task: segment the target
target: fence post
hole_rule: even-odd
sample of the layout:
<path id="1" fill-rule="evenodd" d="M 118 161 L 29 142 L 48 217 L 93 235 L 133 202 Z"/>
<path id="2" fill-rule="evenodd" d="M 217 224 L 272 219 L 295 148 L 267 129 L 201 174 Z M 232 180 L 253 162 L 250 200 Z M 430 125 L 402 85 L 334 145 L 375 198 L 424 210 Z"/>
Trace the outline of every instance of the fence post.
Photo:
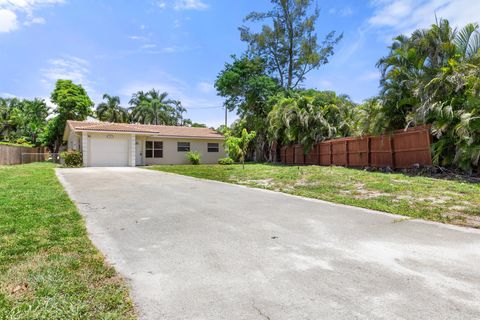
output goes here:
<path id="1" fill-rule="evenodd" d="M 350 166 L 349 165 L 348 149 L 348 140 L 345 140 L 345 153 L 346 167 Z"/>
<path id="2" fill-rule="evenodd" d="M 428 150 L 429 163 L 432 164 L 432 153 L 430 148 L 431 144 L 431 137 L 429 128 L 428 127 L 425 129 L 426 135 Z M 480 166 L 479 169 L 480 171 Z"/>
<path id="3" fill-rule="evenodd" d="M 316 143 L 315 148 L 317 155 L 315 162 L 315 165 L 320 165 L 320 144 L 318 143 Z"/>
<path id="4" fill-rule="evenodd" d="M 367 166 L 370 167 L 371 167 L 371 138 L 369 137 L 367 137 Z"/>
<path id="5" fill-rule="evenodd" d="M 394 148 L 393 135 L 390 134 L 389 137 L 389 142 L 391 155 L 391 159 L 392 169 L 395 169 L 395 159 Z"/>
<path id="6" fill-rule="evenodd" d="M 329 143 L 329 155 L 330 159 L 329 162 L 330 162 L 329 164 L 330 166 L 333 165 L 333 148 L 332 146 L 333 144 L 331 140 Z"/>

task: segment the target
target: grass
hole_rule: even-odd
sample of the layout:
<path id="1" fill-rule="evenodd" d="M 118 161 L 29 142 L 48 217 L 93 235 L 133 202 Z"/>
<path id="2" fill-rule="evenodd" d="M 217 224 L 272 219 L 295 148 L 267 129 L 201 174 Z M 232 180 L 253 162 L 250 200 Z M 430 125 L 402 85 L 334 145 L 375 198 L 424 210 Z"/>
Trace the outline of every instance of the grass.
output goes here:
<path id="1" fill-rule="evenodd" d="M 398 173 L 389 174 L 337 167 L 304 166 L 300 167 L 262 164 L 248 164 L 243 171 L 241 165 L 224 166 L 220 165 L 163 165 L 148 167 L 150 169 L 243 185 L 271 190 L 344 204 L 398 214 L 413 218 L 417 218 L 480 228 L 480 184 L 436 179 L 424 177 L 413 177 Z"/>
<path id="2" fill-rule="evenodd" d="M 49 162 L 15 166 L 0 166 L 0 319 L 132 319 L 136 317 L 125 283 L 116 273 L 114 269 L 105 263 L 104 258 L 89 240 L 83 220 L 54 174 L 54 165 Z"/>

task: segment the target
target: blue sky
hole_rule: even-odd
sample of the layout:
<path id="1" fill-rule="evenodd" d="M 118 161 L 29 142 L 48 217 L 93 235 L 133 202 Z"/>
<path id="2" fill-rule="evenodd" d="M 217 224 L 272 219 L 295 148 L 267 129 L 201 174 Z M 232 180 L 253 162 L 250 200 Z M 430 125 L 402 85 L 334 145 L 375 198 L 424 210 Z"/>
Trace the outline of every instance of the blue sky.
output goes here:
<path id="1" fill-rule="evenodd" d="M 27 98 L 40 97 L 47 100 L 57 78 L 67 78 L 83 85 L 95 103 L 99 103 L 104 92 L 120 96 L 125 107 L 133 91 L 153 88 L 169 92 L 171 97 L 182 101 L 188 110 L 187 116 L 195 121 L 217 126 L 223 123 L 222 99 L 217 96 L 212 84 L 231 54 L 241 54 L 246 48 L 239 38 L 238 26 L 242 24 L 243 17 L 252 11 L 264 11 L 270 7 L 270 0 L 112 0 L 0 0 L 0 95 L 6 97 L 14 96 Z M 417 28 L 429 26 L 437 16 L 450 19 L 453 24 L 462 26 L 468 22 L 479 22 L 480 0 L 324 0 L 317 0 L 321 11 L 317 29 L 320 38 L 331 30 L 343 31 L 344 36 L 329 64 L 309 74 L 305 86 L 347 94 L 358 102 L 377 93 L 379 75 L 374 63 L 386 53 L 391 37 L 401 33 L 408 33 Z M 229 123 L 235 119 L 235 114 L 230 114 Z"/>

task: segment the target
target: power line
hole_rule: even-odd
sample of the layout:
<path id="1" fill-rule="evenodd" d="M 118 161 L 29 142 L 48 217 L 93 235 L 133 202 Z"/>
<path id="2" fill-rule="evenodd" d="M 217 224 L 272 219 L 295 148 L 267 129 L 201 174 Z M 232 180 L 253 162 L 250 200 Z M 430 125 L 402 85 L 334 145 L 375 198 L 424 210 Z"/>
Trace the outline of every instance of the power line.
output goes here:
<path id="1" fill-rule="evenodd" d="M 222 109 L 225 107 L 221 106 L 217 106 L 213 107 L 214 106 L 210 107 L 183 107 L 188 110 L 192 110 L 209 109 Z"/>

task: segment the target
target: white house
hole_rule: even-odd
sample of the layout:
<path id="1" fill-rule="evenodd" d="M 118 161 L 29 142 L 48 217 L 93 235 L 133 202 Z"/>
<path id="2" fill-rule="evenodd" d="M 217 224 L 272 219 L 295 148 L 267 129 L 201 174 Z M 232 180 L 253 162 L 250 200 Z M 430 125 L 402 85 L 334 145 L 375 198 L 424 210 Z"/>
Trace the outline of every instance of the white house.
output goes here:
<path id="1" fill-rule="evenodd" d="M 198 151 L 201 155 L 201 163 L 217 163 L 219 159 L 226 156 L 224 149 L 224 136 L 213 129 L 175 126 L 151 125 L 98 122 L 78 121 L 67 121 L 63 139 L 68 142 L 68 150 L 77 150 L 83 153 L 84 166 L 135 166 L 159 164 L 188 164 L 189 162 L 185 155 L 187 151 Z"/>

